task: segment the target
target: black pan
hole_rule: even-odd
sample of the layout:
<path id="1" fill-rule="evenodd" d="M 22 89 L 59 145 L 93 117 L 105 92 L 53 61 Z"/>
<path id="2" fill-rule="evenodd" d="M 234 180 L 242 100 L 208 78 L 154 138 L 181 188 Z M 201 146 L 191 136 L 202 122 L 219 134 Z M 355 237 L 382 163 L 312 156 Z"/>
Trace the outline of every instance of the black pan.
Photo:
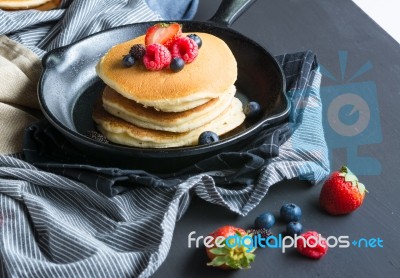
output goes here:
<path id="1" fill-rule="evenodd" d="M 285 93 L 285 79 L 279 64 L 269 52 L 255 42 L 228 27 L 238 16 L 252 4 L 255 0 L 223 0 L 216 14 L 208 22 L 182 21 L 184 32 L 205 32 L 213 34 L 223 39 L 230 47 L 238 63 L 237 95 L 244 103 L 250 100 L 260 102 L 263 111 L 261 116 L 255 120 L 246 120 L 242 126 L 223 138 L 218 143 L 188 147 L 161 149 L 128 147 L 110 143 L 103 143 L 87 137 L 88 131 L 96 129 L 91 117 L 94 101 L 105 86 L 95 73 L 95 66 L 99 59 L 114 45 L 144 34 L 148 28 L 157 22 L 149 22 L 126 25 L 97 33 L 73 44 L 49 52 L 43 59 L 44 69 L 39 84 L 38 91 L 41 107 L 46 117 L 64 136 L 89 157 L 93 158 L 93 163 L 104 166 L 112 166 L 126 168 L 138 168 L 154 172 L 163 173 L 178 170 L 221 151 L 234 151 L 241 148 L 256 136 L 259 131 L 286 118 L 289 110 L 289 103 Z"/>

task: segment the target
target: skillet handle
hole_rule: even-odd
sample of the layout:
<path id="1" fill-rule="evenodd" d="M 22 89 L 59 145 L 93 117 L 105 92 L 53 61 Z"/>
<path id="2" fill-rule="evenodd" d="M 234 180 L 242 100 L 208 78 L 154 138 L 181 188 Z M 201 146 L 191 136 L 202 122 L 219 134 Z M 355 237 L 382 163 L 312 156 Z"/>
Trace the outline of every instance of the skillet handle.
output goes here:
<path id="1" fill-rule="evenodd" d="M 218 9 L 214 15 L 209 21 L 226 26 L 230 26 L 237 18 L 253 4 L 256 0 L 222 0 L 222 1 Z"/>

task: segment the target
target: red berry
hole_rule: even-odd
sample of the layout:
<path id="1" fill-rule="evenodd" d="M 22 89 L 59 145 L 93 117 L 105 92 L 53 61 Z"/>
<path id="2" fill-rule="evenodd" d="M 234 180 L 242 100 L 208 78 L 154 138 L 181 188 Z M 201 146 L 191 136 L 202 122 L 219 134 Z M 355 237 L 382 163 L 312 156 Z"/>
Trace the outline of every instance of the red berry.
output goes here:
<path id="1" fill-rule="evenodd" d="M 171 60 L 171 54 L 168 49 L 164 46 L 158 43 L 153 44 L 149 45 L 146 48 L 146 52 L 143 58 L 143 63 L 148 70 L 160 70 L 166 67 L 170 64 Z"/>
<path id="2" fill-rule="evenodd" d="M 170 48 L 171 54 L 173 58 L 178 57 L 182 58 L 185 62 L 186 63 L 190 63 L 197 57 L 198 53 L 198 46 L 196 42 L 192 39 L 188 37 L 180 37 L 174 41 Z"/>
<path id="3" fill-rule="evenodd" d="M 146 46 L 151 44 L 158 43 L 165 45 L 167 47 L 169 47 L 174 40 L 182 35 L 182 28 L 181 24 L 177 23 L 158 23 L 148 28 L 145 37 L 145 44 Z"/>
<path id="4" fill-rule="evenodd" d="M 343 166 L 340 170 L 332 173 L 329 178 L 325 181 L 321 190 L 319 200 L 321 207 L 331 215 L 339 215 L 351 213 L 357 209 L 362 205 L 365 195 L 367 191 L 364 185 L 358 181 L 358 179 L 347 167 Z"/>
<path id="5" fill-rule="evenodd" d="M 250 268 L 250 264 L 254 261 L 255 257 L 253 253 L 256 249 L 254 247 L 246 246 L 238 244 L 245 236 L 249 236 L 246 231 L 241 228 L 236 227 L 232 226 L 223 226 L 215 231 L 208 236 L 212 236 L 212 240 L 209 245 L 213 247 L 207 247 L 206 250 L 207 255 L 211 261 L 207 265 L 227 270 L 230 269 L 245 269 Z M 231 244 L 235 246 L 230 246 L 226 245 L 226 240 L 230 240 L 229 237 L 236 237 Z M 216 241 L 220 236 L 224 240 L 219 244 L 224 245 L 221 247 L 217 247 Z"/>
<path id="6" fill-rule="evenodd" d="M 323 238 L 320 234 L 315 231 L 308 231 L 302 234 L 300 235 L 302 236 L 297 237 L 296 246 L 298 252 L 303 255 L 314 259 L 319 259 L 327 253 L 328 249 L 328 245 L 325 238 Z"/>

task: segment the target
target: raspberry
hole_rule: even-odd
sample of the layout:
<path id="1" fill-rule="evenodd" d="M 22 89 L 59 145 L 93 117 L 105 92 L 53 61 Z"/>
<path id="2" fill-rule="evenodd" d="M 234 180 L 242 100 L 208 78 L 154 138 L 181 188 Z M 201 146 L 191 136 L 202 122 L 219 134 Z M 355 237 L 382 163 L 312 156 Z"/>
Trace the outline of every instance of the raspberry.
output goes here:
<path id="1" fill-rule="evenodd" d="M 202 40 L 201 39 L 198 35 L 194 34 L 190 34 L 186 36 L 194 40 L 198 46 L 198 48 L 201 48 L 202 44 Z"/>
<path id="2" fill-rule="evenodd" d="M 146 49 L 144 45 L 142 44 L 136 44 L 132 46 L 129 53 L 136 59 L 138 60 L 142 60 L 143 56 L 145 55 Z"/>
<path id="3" fill-rule="evenodd" d="M 183 59 L 186 63 L 190 63 L 197 57 L 198 53 L 198 46 L 196 42 L 192 39 L 188 37 L 181 37 L 177 39 L 176 39 L 170 48 L 171 54 L 173 58 L 175 57 L 179 57 Z"/>
<path id="4" fill-rule="evenodd" d="M 298 236 L 296 243 L 297 251 L 301 254 L 308 257 L 315 259 L 319 259 L 326 254 L 328 250 L 328 246 L 325 237 L 324 239 L 321 235 L 314 231 L 310 231 L 303 233 L 299 238 Z"/>
<path id="5" fill-rule="evenodd" d="M 160 70 L 166 67 L 170 64 L 171 60 L 171 54 L 168 49 L 164 46 L 158 43 L 153 43 L 155 44 L 148 45 L 146 48 L 146 52 L 143 58 L 143 62 L 145 66 L 148 70 Z"/>

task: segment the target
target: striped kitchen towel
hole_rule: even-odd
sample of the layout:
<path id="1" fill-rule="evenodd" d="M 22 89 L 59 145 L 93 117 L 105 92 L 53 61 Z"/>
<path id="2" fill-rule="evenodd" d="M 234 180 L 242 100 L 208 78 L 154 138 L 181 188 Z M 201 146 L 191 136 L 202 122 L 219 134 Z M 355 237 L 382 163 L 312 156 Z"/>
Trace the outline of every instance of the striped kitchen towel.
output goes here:
<path id="1" fill-rule="evenodd" d="M 281 180 L 299 177 L 314 183 L 321 181 L 330 172 L 322 125 L 321 105 L 319 93 L 320 75 L 314 54 L 310 51 L 277 57 L 287 77 L 288 93 L 292 106 L 289 121 L 275 128 L 262 131 L 254 142 L 241 152 L 221 154 L 198 164 L 204 169 L 162 178 L 140 170 L 124 170 L 112 168 L 99 168 L 87 165 L 47 163 L 41 162 L 36 165 L 11 156 L 0 156 L 0 204 L 1 210 L 0 223 L 0 273 L 4 277 L 147 277 L 154 273 L 167 256 L 173 237 L 175 222 L 182 216 L 189 205 L 193 193 L 205 200 L 242 215 L 246 215 L 264 198 L 270 187 Z M 36 125 L 36 128 L 48 128 L 50 136 L 57 132 L 48 125 Z M 217 161 L 225 159 L 222 164 Z"/>
<path id="2" fill-rule="evenodd" d="M 198 0 L 164 0 L 160 1 L 152 0 L 88 0 L 82 1 L 66 0 L 62 0 L 60 4 L 59 8 L 48 11 L 33 10 L 8 12 L 0 9 L 0 35 L 7 35 L 9 38 L 18 42 L 30 49 L 41 58 L 46 52 L 58 47 L 64 46 L 83 38 L 91 34 L 114 27 L 132 23 L 147 21 L 165 20 L 192 19 L 197 10 L 198 4 Z"/>

